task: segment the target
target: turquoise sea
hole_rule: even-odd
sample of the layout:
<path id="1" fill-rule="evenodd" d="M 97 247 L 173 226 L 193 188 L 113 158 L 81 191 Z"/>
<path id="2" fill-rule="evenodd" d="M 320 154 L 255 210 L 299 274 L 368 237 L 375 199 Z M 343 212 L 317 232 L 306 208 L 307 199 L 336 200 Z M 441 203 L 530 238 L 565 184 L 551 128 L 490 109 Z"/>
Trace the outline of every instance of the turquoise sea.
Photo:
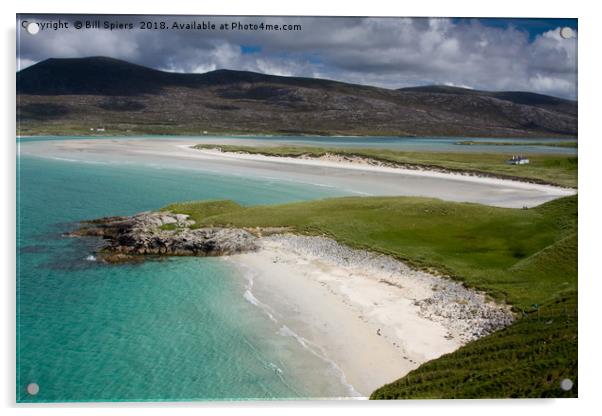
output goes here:
<path id="1" fill-rule="evenodd" d="M 133 265 L 107 265 L 94 261 L 93 254 L 98 240 L 68 238 L 61 235 L 76 227 L 78 221 L 103 216 L 129 214 L 158 208 L 175 201 L 206 199 L 232 199 L 243 204 L 269 204 L 339 195 L 334 189 L 304 184 L 265 180 L 145 166 L 62 161 L 21 155 L 18 162 L 17 311 L 17 400 L 21 402 L 124 401 L 315 398 L 349 396 L 352 392 L 342 381 L 337 368 L 305 348 L 244 296 L 248 281 L 223 260 L 215 258 L 173 258 Z M 38 383 L 40 390 L 36 396 L 26 393 L 28 383 Z"/>

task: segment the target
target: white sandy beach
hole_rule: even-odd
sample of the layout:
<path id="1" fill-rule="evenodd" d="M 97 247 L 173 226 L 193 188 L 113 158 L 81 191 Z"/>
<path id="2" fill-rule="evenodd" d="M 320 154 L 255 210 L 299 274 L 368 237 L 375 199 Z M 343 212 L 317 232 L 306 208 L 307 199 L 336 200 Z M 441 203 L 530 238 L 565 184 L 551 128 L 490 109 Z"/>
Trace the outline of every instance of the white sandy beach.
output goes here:
<path id="1" fill-rule="evenodd" d="M 20 154 L 67 160 L 106 163 L 132 163 L 170 168 L 202 170 L 213 173 L 310 184 L 323 187 L 329 187 L 350 195 L 425 196 L 454 201 L 473 202 L 502 207 L 532 207 L 548 201 L 576 193 L 574 189 L 500 179 L 430 171 L 404 169 L 327 160 L 312 160 L 244 154 L 222 153 L 218 151 L 192 149 L 200 140 L 192 138 L 182 138 L 164 139 L 150 138 L 122 139 L 89 139 L 22 143 L 19 147 Z M 229 144 L 254 144 L 244 140 L 212 138 L 211 143 L 218 144 L 223 141 Z"/>
<path id="2" fill-rule="evenodd" d="M 261 238 L 259 251 L 227 257 L 249 278 L 247 299 L 265 311 L 283 336 L 294 336 L 328 363 L 335 363 L 345 382 L 350 384 L 360 395 L 367 396 L 378 387 L 397 379 L 425 362 L 455 350 L 462 345 L 510 322 L 512 318 L 507 308 L 487 301 L 485 297 L 454 282 L 410 269 L 401 263 L 387 257 L 344 247 L 327 238 L 286 235 Z"/>

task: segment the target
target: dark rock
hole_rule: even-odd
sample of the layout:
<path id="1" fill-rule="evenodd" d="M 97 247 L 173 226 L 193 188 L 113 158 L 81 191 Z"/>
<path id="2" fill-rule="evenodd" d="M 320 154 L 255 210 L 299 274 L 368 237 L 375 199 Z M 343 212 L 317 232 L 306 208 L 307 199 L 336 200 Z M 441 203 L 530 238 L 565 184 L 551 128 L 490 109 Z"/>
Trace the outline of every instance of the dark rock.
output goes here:
<path id="1" fill-rule="evenodd" d="M 113 263 L 120 262 L 136 261 L 144 255 L 183 256 L 217 256 L 233 254 L 256 250 L 255 236 L 245 230 L 232 228 L 211 227 L 194 229 L 189 228 L 195 223 L 187 215 L 164 212 L 147 212 L 128 217 L 108 217 L 85 222 L 83 227 L 68 236 L 92 236 L 101 237 L 107 241 L 107 245 L 100 250 L 99 257 L 104 261 Z M 166 224 L 173 225 L 175 229 L 161 229 Z"/>

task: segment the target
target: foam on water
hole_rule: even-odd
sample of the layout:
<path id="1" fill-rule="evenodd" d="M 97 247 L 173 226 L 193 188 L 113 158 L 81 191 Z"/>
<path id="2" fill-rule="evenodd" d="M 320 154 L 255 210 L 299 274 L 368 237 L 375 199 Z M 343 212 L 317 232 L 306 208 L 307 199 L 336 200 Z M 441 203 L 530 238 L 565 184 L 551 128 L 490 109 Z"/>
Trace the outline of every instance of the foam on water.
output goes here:
<path id="1" fill-rule="evenodd" d="M 342 384 L 346 386 L 350 397 L 363 398 L 363 395 L 357 391 L 355 389 L 351 384 L 347 382 L 344 372 L 341 369 L 336 363 L 328 358 L 321 348 L 295 332 L 285 325 L 281 325 L 283 326 L 278 330 L 278 334 L 287 337 L 292 337 L 303 347 L 330 365 L 333 370 L 338 373 Z"/>
<path id="2" fill-rule="evenodd" d="M 293 338 L 298 344 L 327 364 L 338 377 L 342 385 L 346 387 L 349 397 L 360 398 L 364 397 L 351 384 L 347 382 L 345 375 L 341 368 L 334 361 L 327 357 L 322 348 L 308 340 L 291 329 L 276 318 L 276 313 L 272 307 L 256 298 L 252 291 L 254 279 L 256 272 L 243 264 L 237 262 L 237 267 L 241 270 L 247 282 L 244 297 L 248 302 L 257 307 L 266 314 L 273 323 L 277 324 L 276 333 L 281 336 Z"/>

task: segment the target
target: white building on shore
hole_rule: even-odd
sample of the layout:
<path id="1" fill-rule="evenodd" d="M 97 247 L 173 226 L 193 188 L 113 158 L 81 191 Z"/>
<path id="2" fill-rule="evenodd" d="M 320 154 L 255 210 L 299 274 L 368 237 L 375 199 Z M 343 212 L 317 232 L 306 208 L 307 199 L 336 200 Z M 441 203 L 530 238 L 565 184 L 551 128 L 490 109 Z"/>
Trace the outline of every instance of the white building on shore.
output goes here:
<path id="1" fill-rule="evenodd" d="M 506 161 L 506 163 L 514 165 L 520 165 L 529 164 L 530 162 L 531 161 L 527 158 L 519 155 L 513 155 L 511 158 Z"/>

